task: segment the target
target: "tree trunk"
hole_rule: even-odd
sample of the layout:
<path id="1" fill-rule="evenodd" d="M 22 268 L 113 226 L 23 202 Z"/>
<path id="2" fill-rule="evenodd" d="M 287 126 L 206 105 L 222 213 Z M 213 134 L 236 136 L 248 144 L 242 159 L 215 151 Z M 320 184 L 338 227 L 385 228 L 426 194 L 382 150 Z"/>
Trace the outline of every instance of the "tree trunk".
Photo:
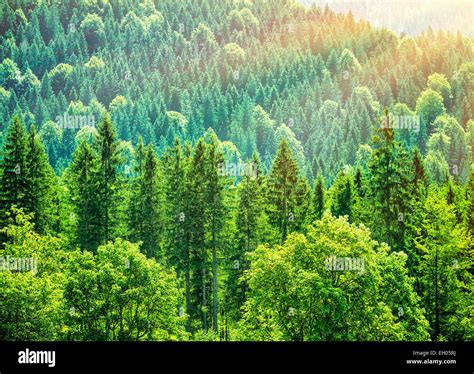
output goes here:
<path id="1" fill-rule="evenodd" d="M 217 258 L 216 237 L 215 228 L 213 228 L 213 234 L 212 232 L 213 240 L 212 256 L 213 258 L 212 266 L 213 276 L 212 282 L 213 288 L 213 328 L 215 333 L 218 334 L 218 288 L 217 275 L 218 277 L 217 270 Z"/>

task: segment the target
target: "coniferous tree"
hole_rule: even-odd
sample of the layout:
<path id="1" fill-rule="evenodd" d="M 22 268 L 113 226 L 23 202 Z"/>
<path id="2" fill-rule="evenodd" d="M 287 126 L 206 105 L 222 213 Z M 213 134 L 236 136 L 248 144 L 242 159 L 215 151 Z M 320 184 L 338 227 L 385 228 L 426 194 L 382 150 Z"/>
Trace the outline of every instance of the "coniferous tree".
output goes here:
<path id="1" fill-rule="evenodd" d="M 18 208 L 22 208 L 26 209 L 28 206 L 28 194 L 30 190 L 28 175 L 28 162 L 27 158 L 28 152 L 28 146 L 27 133 L 23 124 L 17 115 L 9 126 L 4 145 L 4 149 L 0 164 L 1 175 L 0 184 L 0 213 L 1 227 L 5 226 L 7 217 L 7 213 L 14 204 Z"/>
<path id="2" fill-rule="evenodd" d="M 140 136 L 137 148 L 136 169 L 137 176 L 135 180 L 132 184 L 132 193 L 130 211 L 130 232 L 131 240 L 135 242 L 142 241 L 141 250 L 149 257 L 155 257 L 159 259 L 163 258 L 160 248 L 161 224 L 162 219 L 161 215 L 161 211 L 163 203 L 159 186 L 161 174 L 159 168 L 159 163 L 153 148 L 151 144 L 145 148 Z"/>
<path id="3" fill-rule="evenodd" d="M 50 165 L 42 143 L 36 132 L 35 127 L 31 126 L 28 141 L 27 164 L 28 193 L 27 196 L 26 210 L 34 214 L 33 219 L 36 230 L 40 233 L 44 233 L 48 227 L 51 228 L 52 220 L 53 197 L 55 181 L 54 173 Z"/>
<path id="4" fill-rule="evenodd" d="M 187 317 L 186 328 L 188 332 L 191 332 L 191 324 L 190 317 L 192 317 L 191 294 L 191 259 L 190 247 L 191 235 L 189 215 L 189 206 L 193 203 L 189 198 L 189 181 L 188 174 L 189 160 L 191 151 L 189 144 L 183 152 L 179 139 L 177 137 L 173 147 L 168 149 L 163 158 L 163 162 L 165 181 L 166 211 L 167 221 L 166 248 L 170 263 L 173 265 L 177 272 L 178 280 L 181 280 L 184 276 L 185 300 L 183 308 L 181 299 L 179 307 L 182 311 L 186 310 Z"/>
<path id="5" fill-rule="evenodd" d="M 206 185 L 206 145 L 203 139 L 200 139 L 194 149 L 194 153 L 192 157 L 189 176 L 190 177 L 188 198 L 190 203 L 188 211 L 189 213 L 185 220 L 189 221 L 190 239 L 191 282 L 191 315 L 193 319 L 201 320 L 201 326 L 204 331 L 208 331 L 209 321 L 209 298 L 208 289 L 210 288 L 208 272 L 209 259 L 209 255 L 206 244 L 206 220 L 207 216 L 206 207 L 207 202 Z"/>
<path id="6" fill-rule="evenodd" d="M 214 332 L 218 333 L 218 314 L 219 310 L 218 295 L 218 261 L 219 249 L 222 249 L 222 231 L 225 225 L 225 219 L 227 212 L 225 189 L 227 182 L 226 176 L 220 175 L 220 168 L 224 162 L 224 155 L 218 143 L 217 137 L 213 135 L 206 151 L 207 163 L 206 183 L 207 195 L 206 197 L 208 210 L 206 219 L 208 223 L 208 239 L 212 257 L 212 297 L 213 301 L 212 308 L 212 324 Z"/>
<path id="7" fill-rule="evenodd" d="M 94 147 L 98 157 L 96 203 L 100 228 L 99 243 L 105 243 L 115 236 L 118 224 L 117 220 L 119 215 L 120 203 L 121 176 L 118 169 L 123 165 L 119 144 L 116 138 L 116 131 L 112 123 L 109 115 L 107 114 L 99 125 L 97 135 L 94 141 Z"/>
<path id="8" fill-rule="evenodd" d="M 408 160 L 408 156 L 406 152 L 395 139 L 395 134 L 391 120 L 386 109 L 384 120 L 384 126 L 377 130 L 377 134 L 374 138 L 375 148 L 372 154 L 369 164 L 371 188 L 370 189 L 370 197 L 373 202 L 373 208 L 377 216 L 374 218 L 373 229 L 379 240 L 383 240 L 387 242 L 393 250 L 399 249 L 404 243 L 403 235 L 405 214 L 410 214 L 406 210 L 405 202 L 409 193 L 408 187 L 409 183 Z"/>
<path id="9" fill-rule="evenodd" d="M 313 205 L 314 213 L 314 218 L 315 220 L 319 220 L 321 219 L 324 212 L 325 198 L 325 183 L 323 178 L 320 174 L 316 181 L 314 189 Z"/>
<path id="10" fill-rule="evenodd" d="M 338 175 L 331 189 L 331 211 L 334 216 L 347 216 L 350 222 L 352 219 L 353 211 L 353 207 L 355 196 L 352 177 L 346 170 L 342 170 Z"/>
<path id="11" fill-rule="evenodd" d="M 424 216 L 424 205 L 427 193 L 426 188 L 428 184 L 424 165 L 419 151 L 416 147 L 413 152 L 412 163 L 411 170 L 412 168 L 411 178 L 409 186 L 409 194 L 405 202 L 406 207 L 409 214 L 404 216 L 404 241 L 403 248 L 408 256 L 407 265 L 410 276 L 414 277 L 416 290 L 420 292 L 419 275 L 420 277 L 419 268 L 421 255 L 419 250 L 415 244 L 415 238 L 421 234 L 421 229 Z"/>
<path id="12" fill-rule="evenodd" d="M 270 219 L 273 225 L 277 227 L 280 233 L 280 243 L 284 242 L 288 234 L 290 223 L 295 220 L 295 187 L 298 182 L 298 168 L 289 146 L 286 140 L 282 140 L 272 166 L 268 179 L 268 189 L 267 194 L 269 214 Z"/>
<path id="13" fill-rule="evenodd" d="M 264 198 L 263 194 L 264 184 L 264 179 L 261 168 L 261 163 L 257 153 L 255 151 L 250 164 L 255 173 L 245 174 L 238 186 L 237 196 L 238 202 L 236 217 L 236 226 L 235 243 L 229 258 L 229 266 L 230 270 L 226 284 L 226 303 L 229 316 L 237 321 L 241 315 L 240 311 L 245 301 L 245 296 L 248 289 L 247 283 L 243 277 L 244 273 L 249 267 L 249 263 L 248 254 L 254 251 L 261 241 L 269 238 L 271 234 L 266 228 L 268 227 L 268 218 L 264 210 Z"/>
<path id="14" fill-rule="evenodd" d="M 70 181 L 69 187 L 74 207 L 74 214 L 76 241 L 80 248 L 95 251 L 100 242 L 100 224 L 97 206 L 97 185 L 98 157 L 95 151 L 87 141 L 83 140 L 74 153 L 72 162 L 70 168 L 67 172 Z"/>

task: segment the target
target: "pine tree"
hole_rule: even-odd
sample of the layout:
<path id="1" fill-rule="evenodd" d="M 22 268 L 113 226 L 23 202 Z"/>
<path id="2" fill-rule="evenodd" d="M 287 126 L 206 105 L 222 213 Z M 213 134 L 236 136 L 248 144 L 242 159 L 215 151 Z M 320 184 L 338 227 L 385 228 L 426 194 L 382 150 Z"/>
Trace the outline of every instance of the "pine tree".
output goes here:
<path id="1" fill-rule="evenodd" d="M 23 124 L 17 116 L 15 116 L 7 131 L 3 154 L 0 160 L 0 169 L 2 172 L 0 179 L 0 217 L 2 227 L 6 225 L 7 221 L 7 214 L 12 206 L 26 209 L 28 206 L 28 194 L 30 190 L 28 175 L 28 159 L 27 161 L 28 149 L 27 133 Z"/>
<path id="2" fill-rule="evenodd" d="M 145 149 L 141 136 L 137 146 L 136 170 L 137 176 L 132 185 L 132 194 L 130 206 L 130 224 L 129 228 L 131 241 L 135 242 L 142 241 L 141 250 L 149 257 L 155 257 L 159 259 L 163 258 L 160 248 L 160 237 L 162 200 L 159 183 L 161 174 L 159 170 L 159 163 L 151 143 Z"/>
<path id="3" fill-rule="evenodd" d="M 116 131 L 112 123 L 109 115 L 107 114 L 101 123 L 98 128 L 98 134 L 94 140 L 94 147 L 98 157 L 97 184 L 97 200 L 98 216 L 101 228 L 99 238 L 101 245 L 114 237 L 117 226 L 117 219 L 119 214 L 120 202 L 119 198 L 121 183 L 121 176 L 118 170 L 123 163 L 118 142 L 116 138 Z"/>
<path id="4" fill-rule="evenodd" d="M 185 307 L 187 316 L 186 327 L 187 331 L 191 333 L 191 323 L 190 318 L 192 314 L 191 297 L 191 269 L 190 246 L 191 235 L 189 215 L 189 207 L 193 202 L 189 199 L 188 179 L 187 177 L 191 150 L 189 144 L 186 151 L 183 152 L 179 139 L 176 138 L 173 147 L 168 149 L 163 158 L 163 162 L 165 181 L 166 211 L 166 250 L 170 262 L 177 272 L 178 280 L 185 279 Z M 179 309 L 183 308 L 181 299 Z"/>
<path id="5" fill-rule="evenodd" d="M 255 173 L 249 173 L 244 175 L 237 187 L 236 230 L 234 242 L 231 253 L 229 255 L 229 273 L 226 285 L 226 304 L 228 315 L 235 320 L 239 320 L 241 315 L 240 311 L 245 301 L 248 288 L 247 282 L 243 278 L 244 272 L 249 269 L 249 261 L 246 254 L 252 253 L 264 238 L 268 240 L 271 233 L 264 231 L 268 226 L 268 219 L 264 209 L 264 198 L 263 194 L 264 184 L 264 179 L 261 168 L 261 162 L 256 152 L 254 151 L 250 165 Z"/>
<path id="6" fill-rule="evenodd" d="M 132 242 L 137 242 L 142 235 L 143 231 L 143 219 L 142 219 L 144 208 L 144 199 L 141 197 L 144 189 L 144 179 L 145 151 L 145 147 L 143 143 L 143 138 L 139 136 L 136 150 L 136 154 L 134 162 L 134 172 L 135 178 L 131 184 L 131 191 L 132 195 L 130 199 L 129 208 L 129 237 Z"/>
<path id="7" fill-rule="evenodd" d="M 26 206 L 26 210 L 34 214 L 33 221 L 36 230 L 40 233 L 44 233 L 52 225 L 53 191 L 53 187 L 55 183 L 55 178 L 54 173 L 50 165 L 42 143 L 36 132 L 35 127 L 31 126 L 28 140 L 27 163 L 26 173 L 28 182 L 28 189 Z"/>
<path id="8" fill-rule="evenodd" d="M 320 174 L 316 181 L 314 189 L 313 204 L 314 216 L 314 220 L 320 220 L 322 217 L 324 211 L 325 197 L 325 183 L 323 178 Z"/>
<path id="9" fill-rule="evenodd" d="M 409 163 L 407 154 L 395 139 L 395 134 L 389 118 L 388 111 L 386 109 L 384 120 L 386 125 L 377 130 L 377 134 L 374 138 L 375 148 L 369 163 L 370 177 L 370 197 L 373 203 L 373 207 L 374 211 L 377 215 L 372 223 L 374 232 L 378 237 L 379 240 L 385 240 L 393 250 L 402 249 L 404 242 L 403 236 L 405 215 L 410 213 L 406 211 L 405 202 L 407 201 L 409 193 L 409 176 L 408 167 Z M 376 221 L 381 220 L 382 225 Z"/>
<path id="10" fill-rule="evenodd" d="M 353 210 L 354 198 L 355 200 L 353 182 L 351 175 L 344 170 L 338 173 L 338 175 L 330 191 L 331 193 L 331 211 L 334 216 L 347 216 L 350 222 L 352 219 Z"/>
<path id="11" fill-rule="evenodd" d="M 284 138 L 281 142 L 273 163 L 268 179 L 267 199 L 268 201 L 269 216 L 272 223 L 280 231 L 280 242 L 283 243 L 288 235 L 290 224 L 301 217 L 295 217 L 295 208 L 297 208 L 295 203 L 296 187 L 299 181 L 297 164 L 293 156 L 290 147 Z"/>
<path id="12" fill-rule="evenodd" d="M 363 176 L 362 171 L 360 167 L 357 167 L 355 176 L 354 177 L 354 187 L 356 191 L 358 196 L 362 198 L 363 197 L 365 196 L 365 190 L 363 180 Z"/>
<path id="13" fill-rule="evenodd" d="M 208 272 L 209 256 L 206 244 L 206 220 L 207 216 L 206 207 L 207 202 L 206 187 L 206 145 L 201 138 L 195 146 L 190 168 L 189 193 L 188 197 L 190 203 L 188 211 L 189 215 L 185 218 L 189 225 L 190 235 L 191 289 L 191 317 L 202 322 L 201 326 L 206 331 L 208 330 L 209 320 L 209 299 L 208 290 L 210 285 L 209 282 Z"/>
<path id="14" fill-rule="evenodd" d="M 80 248 L 95 251 L 100 243 L 99 239 L 100 235 L 100 225 L 97 206 L 98 202 L 97 187 L 98 157 L 95 151 L 87 141 L 83 140 L 74 152 L 70 168 L 66 171 L 69 181 L 69 187 L 71 194 L 74 207 L 74 216 L 76 237 L 76 241 Z"/>
<path id="15" fill-rule="evenodd" d="M 420 274 L 419 270 L 421 254 L 415 243 L 415 238 L 421 234 L 421 229 L 424 217 L 424 205 L 427 193 L 426 188 L 428 184 L 425 169 L 421 155 L 416 147 L 413 152 L 410 180 L 408 187 L 410 192 L 405 201 L 406 210 L 410 213 L 404 216 L 404 237 L 403 250 L 407 253 L 408 257 L 407 263 L 409 275 L 415 279 L 415 289 L 420 292 Z"/>
<path id="16" fill-rule="evenodd" d="M 467 219 L 466 221 L 469 233 L 470 233 L 471 237 L 474 237 L 474 170 L 471 170 L 471 171 L 468 183 L 466 185 L 466 193 L 465 193 L 468 206 L 467 207 Z"/>
<path id="17" fill-rule="evenodd" d="M 226 204 L 225 188 L 227 184 L 227 176 L 220 175 L 219 171 L 224 162 L 224 155 L 219 145 L 217 137 L 213 135 L 210 140 L 210 144 L 207 147 L 207 161 L 206 184 L 207 195 L 206 197 L 208 210 L 207 215 L 209 238 L 209 246 L 211 250 L 212 258 L 212 292 L 213 290 L 212 324 L 214 332 L 218 333 L 218 313 L 219 309 L 218 296 L 218 249 L 222 249 L 223 245 L 221 236 L 225 223 L 225 218 L 228 210 Z"/>

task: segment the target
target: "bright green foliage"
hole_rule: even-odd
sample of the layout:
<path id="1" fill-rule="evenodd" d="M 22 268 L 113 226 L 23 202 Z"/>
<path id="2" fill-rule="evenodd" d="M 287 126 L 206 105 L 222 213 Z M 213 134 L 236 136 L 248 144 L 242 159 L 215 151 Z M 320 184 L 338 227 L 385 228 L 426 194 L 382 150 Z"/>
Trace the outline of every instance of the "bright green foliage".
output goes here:
<path id="1" fill-rule="evenodd" d="M 104 28 L 104 24 L 101 18 L 96 14 L 92 13 L 87 15 L 81 23 L 80 26 L 86 40 L 88 44 L 89 51 L 93 51 L 100 47 L 104 41 L 105 35 Z"/>
<path id="2" fill-rule="evenodd" d="M 66 271 L 67 280 L 64 286 L 65 306 L 70 313 L 64 333 L 70 340 L 176 340 L 184 337 L 183 330 L 183 319 L 179 317 L 177 308 L 178 294 L 176 280 L 174 275 L 152 259 L 147 259 L 139 250 L 138 245 L 119 240 L 99 247 L 95 255 L 88 252 L 76 253 L 73 260 L 68 265 Z"/>
<path id="3" fill-rule="evenodd" d="M 336 219 L 326 213 L 322 220 L 309 227 L 306 236 L 299 234 L 291 234 L 283 246 L 260 246 L 251 257 L 252 265 L 247 277 L 250 287 L 249 298 L 245 306 L 245 313 L 242 325 L 245 339 L 260 340 L 406 340 L 424 340 L 428 338 L 426 321 L 419 306 L 419 299 L 413 289 L 413 280 L 408 277 L 404 267 L 406 256 L 400 253 L 389 254 L 388 246 L 378 244 L 372 240 L 367 228 L 351 226 L 345 218 Z M 340 258 L 355 258 L 359 265 L 351 270 L 328 268 L 328 260 L 333 256 Z M 404 310 L 402 319 L 397 315 L 400 307 Z"/>
<path id="4" fill-rule="evenodd" d="M 422 255 L 422 260 L 420 269 L 421 275 L 422 292 L 427 313 L 426 317 L 430 323 L 432 340 L 471 340 L 474 333 L 474 326 L 468 316 L 472 316 L 472 274 L 468 271 L 472 267 L 473 257 L 472 248 L 463 228 L 457 225 L 453 208 L 442 198 L 433 193 L 426 199 L 425 206 L 426 216 L 422 224 L 425 234 L 417 238 L 416 244 Z"/>
<path id="5" fill-rule="evenodd" d="M 437 92 L 431 89 L 427 89 L 421 93 L 416 102 L 416 112 L 419 117 L 420 115 L 421 126 L 420 131 L 422 135 L 430 135 L 433 131 L 433 123 L 438 116 L 445 113 L 445 108 L 443 102 L 443 97 Z M 420 141 L 420 148 L 423 149 L 424 143 Z"/>
<path id="6" fill-rule="evenodd" d="M 11 214 L 14 218 L 8 226 L 2 229 L 2 235 L 6 236 L 5 248 L 0 249 L 1 266 L 0 277 L 1 294 L 0 299 L 0 340 L 54 340 L 62 338 L 60 327 L 64 322 L 62 291 L 65 279 L 64 266 L 70 255 L 62 250 L 60 240 L 49 236 L 41 236 L 34 231 L 34 225 L 32 224 L 33 214 L 26 215 L 23 211 L 12 207 Z M 25 265 L 21 268 L 21 264 Z"/>
<path id="7" fill-rule="evenodd" d="M 152 259 L 148 260 L 140 253 L 138 246 L 121 240 L 99 247 L 96 254 L 86 251 L 65 252 L 59 239 L 34 233 L 31 216 L 26 216 L 20 211 L 15 211 L 15 222 L 2 230 L 8 239 L 5 249 L 0 250 L 0 257 L 14 259 L 35 259 L 30 269 L 13 268 L 13 262 L 9 262 L 9 268 L 0 272 L 0 283 L 2 287 L 2 296 L 0 300 L 0 337 L 4 340 L 165 340 L 184 339 L 183 318 L 179 317 L 177 308 L 178 290 L 174 274 Z"/>

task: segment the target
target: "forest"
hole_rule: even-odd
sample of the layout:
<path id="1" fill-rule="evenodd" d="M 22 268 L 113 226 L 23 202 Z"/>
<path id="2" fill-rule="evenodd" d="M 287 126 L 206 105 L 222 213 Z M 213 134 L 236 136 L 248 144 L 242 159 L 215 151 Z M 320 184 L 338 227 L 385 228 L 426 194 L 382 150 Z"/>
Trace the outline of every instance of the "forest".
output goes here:
<path id="1" fill-rule="evenodd" d="M 411 36 L 354 17 L 351 12 L 337 13 L 328 6 L 306 6 L 294 0 L 9 0 L 0 2 L 0 341 L 474 341 L 474 166 L 474 39 L 467 34 L 430 28 Z"/>

